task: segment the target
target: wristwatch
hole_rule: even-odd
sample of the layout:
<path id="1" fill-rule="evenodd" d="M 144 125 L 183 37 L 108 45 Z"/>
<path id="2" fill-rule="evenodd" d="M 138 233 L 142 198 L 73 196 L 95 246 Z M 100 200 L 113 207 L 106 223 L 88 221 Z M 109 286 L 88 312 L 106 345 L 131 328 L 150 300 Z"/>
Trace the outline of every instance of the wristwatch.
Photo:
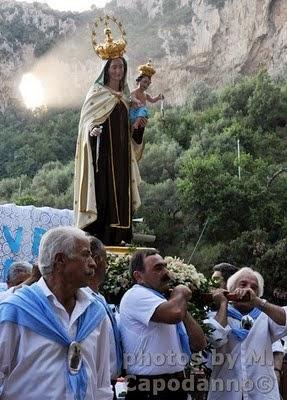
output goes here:
<path id="1" fill-rule="evenodd" d="M 261 299 L 261 303 L 260 303 L 259 307 L 261 310 L 262 312 L 264 310 L 268 301 L 266 299 L 262 299 L 261 297 L 260 301 Z"/>

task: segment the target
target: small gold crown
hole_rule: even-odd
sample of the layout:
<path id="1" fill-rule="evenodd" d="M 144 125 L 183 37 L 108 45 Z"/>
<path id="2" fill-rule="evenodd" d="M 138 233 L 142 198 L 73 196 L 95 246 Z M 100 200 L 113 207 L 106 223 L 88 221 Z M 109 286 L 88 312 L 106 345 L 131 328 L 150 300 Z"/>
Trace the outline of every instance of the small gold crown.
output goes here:
<path id="1" fill-rule="evenodd" d="M 150 77 L 156 73 L 156 71 L 152 65 L 151 62 L 151 60 L 149 60 L 147 64 L 140 65 L 138 68 L 138 72 L 139 71 L 141 75 L 145 75 L 149 77 Z"/>
<path id="2" fill-rule="evenodd" d="M 111 17 L 107 15 L 105 17 L 97 17 L 94 24 L 95 28 L 92 32 L 92 41 L 93 47 L 97 55 L 104 60 L 115 59 L 123 56 L 127 43 L 125 39 L 126 34 L 123 28 L 122 23 L 117 21 L 115 17 Z M 104 43 L 97 43 L 96 38 L 96 30 L 100 24 L 104 24 L 105 27 L 104 32 L 106 39 Z M 109 26 L 109 22 L 113 22 L 118 28 L 121 34 L 121 38 L 117 40 L 113 40 L 112 32 Z"/>

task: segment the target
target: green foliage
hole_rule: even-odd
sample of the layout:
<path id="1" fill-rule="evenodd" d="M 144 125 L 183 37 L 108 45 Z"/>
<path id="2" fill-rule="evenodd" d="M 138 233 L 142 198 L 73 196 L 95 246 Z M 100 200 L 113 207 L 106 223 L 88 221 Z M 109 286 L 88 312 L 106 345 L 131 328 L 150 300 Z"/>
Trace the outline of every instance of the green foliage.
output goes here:
<path id="1" fill-rule="evenodd" d="M 169 179 L 162 182 L 153 184 L 143 183 L 140 188 L 142 206 L 138 212 L 138 216 L 143 217 L 146 223 L 157 237 L 157 244 L 163 244 L 171 241 L 175 234 L 175 233 L 179 231 L 181 227 L 181 218 L 178 195 L 176 188 L 176 184 L 173 180 Z"/>
<path id="2" fill-rule="evenodd" d="M 247 78 L 238 83 L 238 84 L 226 87 L 222 92 L 220 98 L 221 102 L 224 104 L 225 108 L 224 116 L 229 117 L 233 116 L 236 117 L 244 117 L 248 115 L 248 103 L 249 99 L 252 95 L 254 90 L 254 78 Z"/>
<path id="3" fill-rule="evenodd" d="M 191 257 L 190 262 L 197 266 L 198 270 L 200 270 L 206 277 L 210 277 L 213 272 L 213 266 L 221 262 L 222 260 L 227 261 L 225 257 L 229 252 L 225 251 L 227 246 L 223 242 L 219 242 L 215 244 L 209 243 L 205 241 L 194 253 L 192 257 L 191 256 L 194 249 L 194 244 L 192 248 L 188 248 L 188 253 L 189 251 L 188 257 Z M 198 236 L 199 238 L 199 233 Z"/>
<path id="4" fill-rule="evenodd" d="M 146 129 L 145 137 L 148 142 L 155 143 L 161 143 L 164 141 L 176 141 L 184 149 L 188 149 L 190 145 L 191 138 L 194 133 L 196 129 L 196 122 L 194 116 L 189 108 L 181 107 L 171 107 L 166 110 L 165 115 L 164 122 L 161 118 L 160 114 L 156 113 L 149 119 L 149 123 Z"/>
<path id="5" fill-rule="evenodd" d="M 151 144 L 148 143 L 145 147 L 143 158 L 141 161 L 141 176 L 143 180 L 153 184 L 157 182 L 161 182 L 167 179 L 175 179 L 177 175 L 177 161 L 182 150 L 178 143 L 175 141 L 163 141 L 162 143 L 156 144 L 157 143 Z"/>
<path id="6" fill-rule="evenodd" d="M 105 280 L 101 288 L 101 292 L 105 297 L 108 303 L 112 304 L 119 305 L 121 299 L 124 294 L 132 285 L 131 277 L 129 273 L 129 269 L 130 255 L 123 255 L 107 254 L 108 267 L 106 275 Z"/>
<path id="7" fill-rule="evenodd" d="M 190 93 L 191 99 L 189 100 L 191 104 L 192 110 L 196 112 L 200 111 L 204 111 L 206 108 L 211 107 L 216 103 L 217 97 L 215 91 L 204 82 L 202 81 L 198 81 L 195 83 L 193 83 L 190 89 Z"/>
<path id="8" fill-rule="evenodd" d="M 213 264 L 223 261 L 229 261 L 239 266 L 248 265 L 260 269 L 266 277 L 269 262 L 274 271 L 270 285 L 281 287 L 282 271 L 286 263 L 284 256 L 284 243 L 287 233 L 287 163 L 287 132 L 284 123 L 287 113 L 287 82 L 283 79 L 274 81 L 263 71 L 256 75 L 214 92 L 202 82 L 191 86 L 189 100 L 185 106 L 168 107 L 163 121 L 156 107 L 145 131 L 145 148 L 143 157 L 139 165 L 143 182 L 140 188 L 142 204 L 135 217 L 144 217 L 144 224 L 136 226 L 137 232 L 156 234 L 156 245 L 162 253 L 183 256 L 188 260 L 197 245 L 191 261 L 208 274 Z M 60 208 L 72 208 L 73 176 L 73 163 L 79 116 L 79 110 L 57 110 L 28 112 L 15 106 L 0 116 L 0 166 L 1 170 L 0 193 L 0 202 L 14 202 L 21 204 L 47 205 Z M 238 139 L 240 143 L 240 158 L 241 180 L 238 176 L 239 162 L 237 152 Z"/>
<path id="9" fill-rule="evenodd" d="M 73 185 L 74 163 L 73 161 L 63 166 L 58 160 L 57 162 L 52 162 L 45 164 L 39 172 L 34 177 L 29 190 L 24 191 L 24 194 L 37 198 L 37 205 L 44 204 L 51 207 L 60 208 L 73 208 Z"/>
<path id="10" fill-rule="evenodd" d="M 265 276 L 269 278 L 265 280 L 265 290 L 267 294 L 271 297 L 275 288 L 283 289 L 286 293 L 287 282 L 287 278 L 285 268 L 287 264 L 287 240 L 286 238 L 279 241 L 273 246 L 266 251 L 262 257 L 258 266 L 259 271 Z"/>
<path id="11" fill-rule="evenodd" d="M 255 87 L 252 94 L 249 98 L 247 103 L 248 107 L 248 113 L 251 125 L 254 127 L 260 127 L 265 130 L 267 130 L 273 127 L 273 122 L 275 118 L 278 113 L 280 102 L 280 88 L 273 84 L 270 77 L 266 73 L 262 72 L 257 76 L 255 83 Z"/>
<path id="12" fill-rule="evenodd" d="M 21 175 L 20 177 L 14 178 L 6 178 L 1 180 L 0 183 L 0 203 L 9 202 L 11 202 L 13 198 L 17 196 L 21 197 L 23 189 L 24 188 L 28 187 L 31 183 L 31 178 L 25 175 Z"/>
<path id="13" fill-rule="evenodd" d="M 18 205 L 27 205 L 31 204 L 37 206 L 48 206 L 58 208 L 72 208 L 73 190 L 73 182 L 74 162 L 72 161 L 65 165 L 61 164 L 58 160 L 58 162 L 50 162 L 44 165 L 36 174 L 33 179 L 32 179 L 25 174 L 18 178 L 8 178 L 0 180 L 0 202 L 14 202 Z"/>
<path id="14" fill-rule="evenodd" d="M 252 268 L 256 268 L 259 260 L 265 254 L 268 249 L 270 245 L 268 238 L 268 233 L 265 231 L 258 229 L 259 230 L 241 232 L 243 233 L 235 239 L 230 242 L 229 245 L 222 249 L 220 256 L 221 257 L 232 264 L 236 265 L 240 267 L 248 266 Z"/>
<path id="15" fill-rule="evenodd" d="M 39 169 L 46 163 L 50 161 L 56 161 L 67 162 L 74 157 L 75 147 L 77 135 L 79 112 L 78 110 L 48 111 L 42 111 L 34 113 L 17 109 L 15 109 L 9 112 L 9 119 L 4 116 L 0 122 L 0 168 L 2 178 L 9 177 L 16 177 L 22 174 L 29 176 L 34 176 Z"/>

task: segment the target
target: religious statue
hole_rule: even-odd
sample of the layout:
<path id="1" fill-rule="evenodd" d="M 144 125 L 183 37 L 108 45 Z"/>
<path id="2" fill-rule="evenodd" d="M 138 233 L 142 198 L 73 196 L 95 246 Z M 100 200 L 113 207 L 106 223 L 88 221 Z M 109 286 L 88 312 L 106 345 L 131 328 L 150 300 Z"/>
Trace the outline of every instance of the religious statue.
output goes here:
<path id="1" fill-rule="evenodd" d="M 106 61 L 101 73 L 89 90 L 82 108 L 79 126 L 75 163 L 74 203 L 75 221 L 76 226 L 98 237 L 106 245 L 119 245 L 122 241 L 130 242 L 132 235 L 132 215 L 140 205 L 140 199 L 138 189 L 140 182 L 140 176 L 137 161 L 141 158 L 142 146 L 135 143 L 131 136 L 129 117 L 129 110 L 130 92 L 126 81 L 127 69 L 127 64 L 123 56 L 126 47 L 125 34 L 121 23 L 113 17 L 106 16 L 96 19 L 95 28 L 102 22 L 105 26 L 106 41 L 102 44 L 98 44 L 96 40 L 96 32 L 93 30 L 93 46 L 98 56 Z M 121 31 L 121 39 L 114 40 L 109 25 L 112 21 Z M 142 127 L 147 120 L 143 119 L 139 123 Z"/>
<path id="2" fill-rule="evenodd" d="M 136 143 L 141 144 L 143 139 L 143 135 L 145 127 L 141 125 L 142 118 L 149 119 L 149 112 L 147 106 L 147 102 L 154 103 L 160 100 L 164 100 L 164 96 L 161 94 L 155 97 L 150 96 L 149 94 L 145 92 L 151 84 L 151 78 L 156 72 L 154 68 L 151 63 L 151 59 L 147 64 L 141 65 L 138 67 L 139 75 L 136 80 L 138 87 L 131 92 L 131 98 L 130 119 L 132 127 L 132 136 Z"/>

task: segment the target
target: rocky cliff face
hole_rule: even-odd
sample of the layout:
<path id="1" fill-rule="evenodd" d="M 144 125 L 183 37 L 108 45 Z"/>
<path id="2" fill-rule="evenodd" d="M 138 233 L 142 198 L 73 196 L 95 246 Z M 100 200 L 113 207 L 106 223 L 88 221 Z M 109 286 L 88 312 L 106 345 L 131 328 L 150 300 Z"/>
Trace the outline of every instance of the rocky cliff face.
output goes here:
<path id="1" fill-rule="evenodd" d="M 198 80 L 203 80 L 215 85 L 231 80 L 242 74 L 252 74 L 262 67 L 266 68 L 270 73 L 276 73 L 285 68 L 287 61 L 286 47 L 287 43 L 287 0 L 139 0 L 135 2 L 131 0 L 116 0 L 119 7 L 140 7 L 146 11 L 150 20 L 159 20 L 159 15 L 164 18 L 169 11 L 171 13 L 170 24 L 159 24 L 158 35 L 163 41 L 165 55 L 160 62 L 163 67 L 162 72 L 169 70 L 170 81 L 175 83 L 180 88 L 185 87 L 187 82 Z M 177 18 L 181 12 L 181 18 Z M 177 100 L 181 101 L 179 95 Z"/>
<path id="2" fill-rule="evenodd" d="M 136 66 L 151 57 L 157 68 L 157 73 L 154 79 L 153 91 L 163 90 L 171 102 L 179 103 L 185 100 L 187 88 L 195 81 L 202 80 L 214 86 L 236 79 L 239 75 L 252 74 L 262 67 L 274 74 L 285 69 L 287 61 L 287 0 L 113 0 L 106 8 L 106 12 L 115 14 L 121 19 L 126 27 L 128 40 L 128 57 L 131 81 L 136 73 Z M 42 71 L 48 76 L 46 86 L 54 85 L 60 88 L 59 103 L 64 93 L 78 101 L 82 98 L 87 86 L 94 78 L 97 61 L 93 54 L 90 42 L 90 24 L 95 15 L 100 13 L 96 10 L 80 14 L 57 12 L 44 5 L 21 3 L 10 0 L 1 0 L 0 5 L 0 108 L 4 109 L 11 93 L 11 89 L 22 72 L 39 64 L 39 56 Z M 57 47 L 52 64 L 47 55 Z M 72 92 L 60 85 L 65 81 L 69 83 L 69 89 L 74 88 Z"/>
<path id="3" fill-rule="evenodd" d="M 0 108 L 3 112 L 7 106 L 11 97 L 17 97 L 17 86 L 22 73 L 29 70 L 35 63 L 37 59 L 43 55 L 54 44 L 59 40 L 74 34 L 77 28 L 75 19 L 73 13 L 64 13 L 54 12 L 45 4 L 37 5 L 12 1 L 13 0 L 1 0 L 0 5 Z"/>

